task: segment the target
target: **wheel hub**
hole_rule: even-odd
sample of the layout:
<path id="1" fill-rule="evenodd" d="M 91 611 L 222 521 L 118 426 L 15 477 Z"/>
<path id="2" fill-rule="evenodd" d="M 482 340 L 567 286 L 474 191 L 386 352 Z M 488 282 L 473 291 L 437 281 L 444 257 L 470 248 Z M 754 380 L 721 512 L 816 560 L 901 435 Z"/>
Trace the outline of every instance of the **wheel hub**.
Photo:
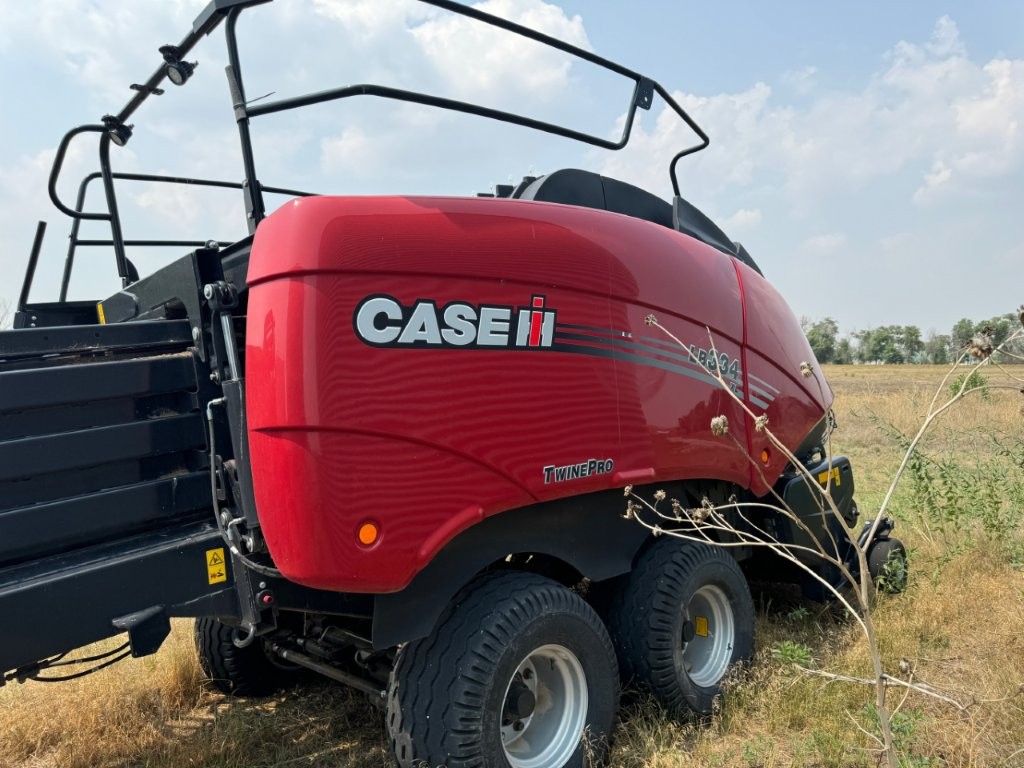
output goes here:
<path id="1" fill-rule="evenodd" d="M 576 750 L 583 734 L 588 708 L 588 689 L 582 665 L 574 653 L 564 646 L 552 644 L 535 649 L 523 660 L 513 675 L 506 690 L 500 724 L 502 744 L 510 768 L 555 768 L 566 765 Z"/>
<path id="2" fill-rule="evenodd" d="M 735 642 L 736 624 L 732 606 L 726 593 L 719 586 L 707 584 L 696 591 L 685 608 L 681 630 L 683 668 L 695 685 L 707 688 L 715 686 L 725 674 L 731 661 Z"/>
<path id="3" fill-rule="evenodd" d="M 506 696 L 503 723 L 507 720 L 512 722 L 530 717 L 534 712 L 536 705 L 536 697 L 534 693 L 526 684 L 521 675 L 517 675 L 513 680 Z"/>

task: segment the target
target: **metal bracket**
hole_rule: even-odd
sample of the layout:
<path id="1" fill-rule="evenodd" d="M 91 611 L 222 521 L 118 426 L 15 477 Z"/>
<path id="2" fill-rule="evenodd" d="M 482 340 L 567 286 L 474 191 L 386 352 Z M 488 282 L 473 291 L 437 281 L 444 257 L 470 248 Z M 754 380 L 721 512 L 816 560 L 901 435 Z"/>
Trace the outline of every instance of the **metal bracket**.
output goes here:
<path id="1" fill-rule="evenodd" d="M 114 619 L 112 623 L 115 628 L 128 632 L 132 656 L 136 658 L 152 654 L 156 652 L 170 633 L 170 623 L 169 618 L 163 606 L 158 605 Z"/>
<path id="2" fill-rule="evenodd" d="M 217 281 L 203 286 L 203 294 L 211 310 L 216 313 L 235 308 L 238 304 L 238 294 L 237 290 L 233 285 L 223 281 Z"/>
<path id="3" fill-rule="evenodd" d="M 131 90 L 146 94 L 147 95 L 154 95 L 158 96 L 162 95 L 166 92 L 158 87 L 153 87 L 143 84 L 134 83 L 129 86 Z"/>
<path id="4" fill-rule="evenodd" d="M 655 87 L 653 81 L 642 76 L 637 82 L 635 96 L 635 105 L 641 109 L 648 110 L 652 107 Z"/>

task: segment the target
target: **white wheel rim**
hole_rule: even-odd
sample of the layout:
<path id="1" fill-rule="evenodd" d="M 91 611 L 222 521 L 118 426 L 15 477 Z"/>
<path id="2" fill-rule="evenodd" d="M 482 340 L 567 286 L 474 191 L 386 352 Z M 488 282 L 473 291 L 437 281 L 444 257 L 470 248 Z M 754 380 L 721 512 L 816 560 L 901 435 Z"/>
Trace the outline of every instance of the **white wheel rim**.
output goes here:
<path id="1" fill-rule="evenodd" d="M 735 641 L 735 619 L 728 596 L 719 586 L 705 585 L 695 592 L 687 605 L 684 617 L 693 628 L 693 637 L 689 642 L 683 641 L 682 661 L 684 670 L 694 684 L 706 688 L 712 687 L 720 681 L 729 667 Z"/>
<path id="2" fill-rule="evenodd" d="M 585 673 L 576 655 L 562 645 L 550 644 L 534 649 L 519 665 L 506 688 L 502 711 L 499 715 L 502 744 L 506 758 L 512 768 L 559 768 L 567 764 L 579 745 L 584 729 L 588 708 L 588 694 Z M 535 706 L 528 716 L 517 719 L 509 717 L 505 706 L 516 681 L 528 687 L 535 699 Z"/>

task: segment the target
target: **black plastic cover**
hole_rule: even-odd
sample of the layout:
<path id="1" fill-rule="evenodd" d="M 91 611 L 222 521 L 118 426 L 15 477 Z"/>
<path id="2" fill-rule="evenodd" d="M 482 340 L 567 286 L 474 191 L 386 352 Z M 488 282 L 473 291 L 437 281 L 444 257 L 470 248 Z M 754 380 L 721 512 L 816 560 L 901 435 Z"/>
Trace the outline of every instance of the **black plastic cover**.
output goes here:
<path id="1" fill-rule="evenodd" d="M 691 236 L 737 259 L 761 274 L 760 270 L 744 247 L 732 240 L 708 217 L 692 204 L 678 196 L 672 204 L 636 186 L 591 172 L 577 169 L 562 169 L 533 180 L 529 184 L 521 185 L 512 193 L 512 197 L 520 199 L 580 206 L 622 214 L 652 222 Z"/>

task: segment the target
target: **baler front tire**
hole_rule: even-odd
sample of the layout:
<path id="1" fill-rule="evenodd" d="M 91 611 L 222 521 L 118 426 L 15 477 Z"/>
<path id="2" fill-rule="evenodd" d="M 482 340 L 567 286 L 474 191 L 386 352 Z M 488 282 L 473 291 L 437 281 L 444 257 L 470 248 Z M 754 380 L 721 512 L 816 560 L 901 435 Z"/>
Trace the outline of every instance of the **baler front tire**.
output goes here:
<path id="1" fill-rule="evenodd" d="M 723 549 L 708 545 L 686 542 L 667 536 L 654 541 L 639 554 L 632 572 L 623 580 L 613 600 L 609 626 L 625 681 L 650 692 L 670 711 L 679 712 L 687 709 L 698 714 L 711 713 L 726 671 L 737 662 L 749 660 L 753 652 L 754 610 L 748 584 L 735 559 Z"/>
<path id="2" fill-rule="evenodd" d="M 899 539 L 885 537 L 877 540 L 871 544 L 868 550 L 868 566 L 869 572 L 878 589 L 888 594 L 899 594 L 906 590 L 908 579 L 908 558 L 905 546 Z"/>
<path id="3" fill-rule="evenodd" d="M 288 673 L 280 667 L 273 664 L 267 655 L 263 643 L 259 638 L 244 648 L 236 647 L 232 640 L 234 629 L 209 616 L 196 619 L 194 631 L 200 666 L 204 674 L 213 687 L 222 693 L 238 697 L 260 697 L 272 694 L 284 686 L 288 678 Z"/>
<path id="4" fill-rule="evenodd" d="M 389 685 L 388 724 L 393 754 L 401 768 L 432 766 L 494 768 L 575 768 L 602 763 L 616 715 L 619 690 L 616 658 L 607 631 L 594 611 L 578 594 L 547 578 L 523 572 L 496 572 L 477 579 L 455 598 L 430 636 L 407 644 L 398 651 Z"/>

